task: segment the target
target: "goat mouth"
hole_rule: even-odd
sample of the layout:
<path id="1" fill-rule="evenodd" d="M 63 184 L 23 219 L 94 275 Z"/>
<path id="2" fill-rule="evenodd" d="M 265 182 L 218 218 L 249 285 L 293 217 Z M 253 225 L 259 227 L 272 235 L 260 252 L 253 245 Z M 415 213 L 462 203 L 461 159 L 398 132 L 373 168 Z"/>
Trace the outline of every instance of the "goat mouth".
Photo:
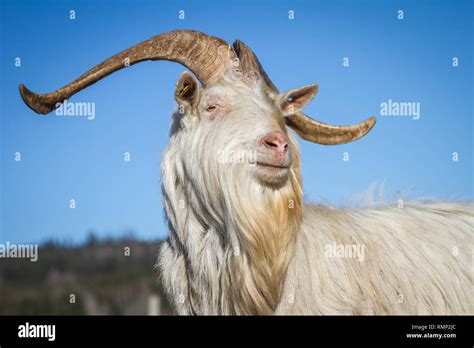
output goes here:
<path id="1" fill-rule="evenodd" d="M 282 177 L 280 178 L 286 177 L 287 174 L 290 167 L 290 164 L 286 163 L 264 162 L 257 161 L 256 164 L 259 169 L 260 167 L 260 173 L 265 176 L 263 177 L 275 179 L 278 177 Z"/>
<path id="2" fill-rule="evenodd" d="M 255 163 L 259 166 L 271 168 L 278 169 L 287 169 L 291 166 L 287 164 L 280 164 L 265 162 L 257 162 Z"/>
<path id="3" fill-rule="evenodd" d="M 265 161 L 256 161 L 256 169 L 255 173 L 257 178 L 262 185 L 266 186 L 270 186 L 274 188 L 279 188 L 287 182 L 289 175 L 291 163 L 286 162 L 282 163 L 269 162 Z"/>

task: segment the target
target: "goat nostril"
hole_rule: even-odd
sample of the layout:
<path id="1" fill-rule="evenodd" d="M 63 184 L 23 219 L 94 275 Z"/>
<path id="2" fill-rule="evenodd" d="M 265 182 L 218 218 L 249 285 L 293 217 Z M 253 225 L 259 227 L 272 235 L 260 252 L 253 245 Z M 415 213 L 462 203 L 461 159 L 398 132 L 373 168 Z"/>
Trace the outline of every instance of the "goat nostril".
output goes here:
<path id="1" fill-rule="evenodd" d="M 277 147 L 279 146 L 275 143 L 271 141 L 265 140 L 265 145 L 268 147 Z"/>
<path id="2" fill-rule="evenodd" d="M 277 132 L 269 134 L 262 138 L 261 142 L 264 146 L 273 151 L 280 152 L 278 153 L 283 153 L 287 152 L 288 148 L 288 143 L 287 139 L 285 135 L 279 132 Z"/>

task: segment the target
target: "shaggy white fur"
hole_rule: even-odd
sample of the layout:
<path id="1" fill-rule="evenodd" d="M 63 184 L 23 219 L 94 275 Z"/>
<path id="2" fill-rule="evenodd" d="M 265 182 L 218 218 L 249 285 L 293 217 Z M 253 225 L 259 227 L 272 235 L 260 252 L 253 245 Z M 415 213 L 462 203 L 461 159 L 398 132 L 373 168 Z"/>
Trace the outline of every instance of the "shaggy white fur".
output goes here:
<path id="1" fill-rule="evenodd" d="M 474 314 L 473 295 L 473 231 L 474 217 L 472 204 L 455 203 L 411 204 L 405 203 L 403 207 L 389 206 L 376 208 L 339 210 L 320 206 L 306 206 L 303 210 L 303 223 L 298 239 L 295 256 L 290 265 L 286 279 L 284 295 L 276 313 L 298 314 Z M 339 245 L 362 245 L 365 250 L 365 257 L 362 262 L 350 257 L 326 257 L 325 247 L 335 242 Z"/>

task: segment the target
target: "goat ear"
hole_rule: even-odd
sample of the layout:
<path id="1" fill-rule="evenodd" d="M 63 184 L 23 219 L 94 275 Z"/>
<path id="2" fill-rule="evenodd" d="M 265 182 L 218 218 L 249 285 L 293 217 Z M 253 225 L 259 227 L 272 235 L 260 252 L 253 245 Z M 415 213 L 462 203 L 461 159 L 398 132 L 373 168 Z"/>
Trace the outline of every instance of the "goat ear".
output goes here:
<path id="1" fill-rule="evenodd" d="M 313 84 L 299 88 L 290 90 L 288 92 L 281 94 L 278 98 L 280 109 L 285 117 L 293 114 L 301 110 L 308 105 L 318 92 L 318 84 Z"/>
<path id="2" fill-rule="evenodd" d="M 187 107 L 191 107 L 192 108 L 196 107 L 199 102 L 201 90 L 198 80 L 189 72 L 186 71 L 181 74 L 179 79 L 176 85 L 175 98 L 178 103 Z"/>

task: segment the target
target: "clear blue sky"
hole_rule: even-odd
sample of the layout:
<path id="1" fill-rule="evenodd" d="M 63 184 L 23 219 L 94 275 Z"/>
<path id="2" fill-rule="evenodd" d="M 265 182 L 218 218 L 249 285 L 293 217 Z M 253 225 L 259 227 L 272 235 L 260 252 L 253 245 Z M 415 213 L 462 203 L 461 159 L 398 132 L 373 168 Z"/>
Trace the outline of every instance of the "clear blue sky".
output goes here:
<path id="1" fill-rule="evenodd" d="M 317 82 L 321 91 L 305 112 L 324 122 L 335 124 L 352 124 L 372 115 L 377 116 L 378 123 L 370 135 L 355 143 L 331 147 L 301 141 L 305 193 L 307 201 L 340 204 L 350 197 L 367 191 L 372 183 L 385 183 L 388 199 L 398 191 L 411 191 L 413 197 L 435 197 L 439 199 L 473 199 L 473 175 L 472 123 L 473 73 L 472 69 L 473 1 L 230 1 L 2 1 L 1 12 L 1 226 L 0 242 L 39 242 L 51 237 L 59 240 L 81 242 L 91 229 L 103 236 L 117 236 L 132 230 L 142 239 L 164 238 L 167 233 L 163 216 L 160 186 L 160 153 L 166 146 L 171 112 L 174 107 L 174 83 L 184 67 L 172 62 L 146 62 L 114 74 L 75 96 L 71 101 L 95 102 L 96 108 L 95 121 L 36 115 L 21 102 L 17 87 L 21 82 L 35 92 L 46 93 L 64 85 L 107 57 L 154 35 L 176 29 L 196 29 L 231 41 L 239 38 L 253 48 L 276 85 L 282 90 Z M 416 121 L 408 117 L 380 117 L 380 103 L 390 100 L 421 103 L 421 117 Z M 397 20 L 398 9 L 404 9 L 404 21 Z M 123 162 L 125 151 L 131 152 L 131 162 Z M 459 57 L 459 67 L 452 68 L 452 57 Z M 178 20 L 178 10 L 185 10 L 185 20 Z M 288 10 L 295 10 L 295 20 L 288 20 Z M 21 152 L 22 162 L 14 162 L 15 152 Z M 459 152 L 459 162 L 452 162 L 452 152 Z M 76 209 L 69 209 L 69 199 L 76 199 Z M 68 18 L 71 8 L 77 13 L 75 21 Z M 15 67 L 15 57 L 21 57 L 21 67 Z M 343 67 L 343 57 L 349 57 L 349 67 Z M 348 152 L 351 160 L 343 162 L 343 152 Z"/>

